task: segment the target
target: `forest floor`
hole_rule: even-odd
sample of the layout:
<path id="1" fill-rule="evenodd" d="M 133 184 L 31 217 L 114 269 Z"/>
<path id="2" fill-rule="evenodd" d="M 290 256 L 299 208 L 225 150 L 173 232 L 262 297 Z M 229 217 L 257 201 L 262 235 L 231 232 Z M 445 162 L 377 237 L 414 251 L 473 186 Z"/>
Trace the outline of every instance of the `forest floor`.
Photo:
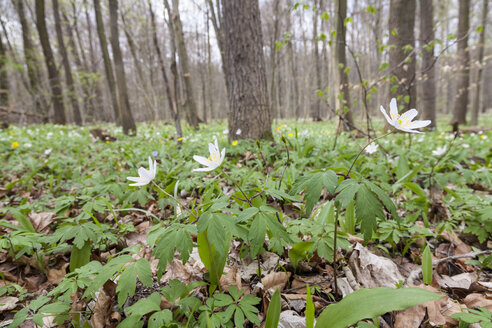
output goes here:
<path id="1" fill-rule="evenodd" d="M 120 128 L 107 124 L 83 127 L 43 125 L 11 126 L 0 131 L 0 327 L 89 327 L 258 327 L 374 327 L 491 327 L 492 295 L 492 116 L 483 117 L 480 127 L 454 133 L 444 124 L 435 131 L 418 134 L 394 133 L 380 139 L 357 156 L 368 139 L 345 134 L 336 137 L 333 123 L 274 122 L 274 142 L 229 141 L 225 123 L 204 124 L 198 132 L 185 127 L 183 140 L 175 140 L 173 126 L 165 124 L 139 124 L 136 138 L 123 135 Z M 192 171 L 203 166 L 192 158 L 196 155 L 209 157 L 209 145 L 215 141 L 226 153 L 220 166 L 204 172 Z M 141 175 L 149 183 L 135 188 L 127 178 Z"/>

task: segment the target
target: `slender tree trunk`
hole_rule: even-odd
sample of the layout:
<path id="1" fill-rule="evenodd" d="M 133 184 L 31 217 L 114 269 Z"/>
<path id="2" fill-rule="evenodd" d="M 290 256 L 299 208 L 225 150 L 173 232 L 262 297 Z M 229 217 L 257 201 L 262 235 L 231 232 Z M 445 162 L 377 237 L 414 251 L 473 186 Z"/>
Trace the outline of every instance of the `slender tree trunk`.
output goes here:
<path id="1" fill-rule="evenodd" d="M 480 33 L 478 48 L 478 64 L 477 73 L 475 83 L 476 87 L 474 93 L 473 100 L 471 121 L 471 125 L 478 125 L 478 118 L 480 110 L 480 94 L 482 81 L 483 65 L 484 59 L 485 37 L 485 33 L 487 21 L 488 7 L 488 0 L 483 0 L 482 13 L 482 23 L 481 21 L 482 30 Z"/>
<path id="2" fill-rule="evenodd" d="M 210 25 L 209 27 L 210 17 L 209 9 L 207 6 L 207 19 L 206 23 L 207 33 L 207 77 L 208 88 L 207 89 L 208 93 L 208 97 L 210 112 L 210 118 L 212 119 L 215 117 L 214 112 L 214 98 L 212 94 L 214 89 L 214 82 L 212 74 L 211 48 L 210 35 Z"/>
<path id="3" fill-rule="evenodd" d="M 92 103 L 89 86 L 91 81 L 87 74 L 89 71 L 88 67 L 82 62 L 76 45 L 74 36 L 73 29 L 67 16 L 63 10 L 62 21 L 62 25 L 65 25 L 68 37 L 67 44 L 68 48 L 70 51 L 74 60 L 78 72 L 79 77 L 79 81 L 80 87 L 82 91 L 81 97 L 83 102 L 84 110 L 84 118 L 91 117 L 94 113 L 94 107 Z"/>
<path id="4" fill-rule="evenodd" d="M 390 0 L 390 7 L 389 30 L 390 34 L 388 44 L 395 47 L 389 51 L 389 61 L 391 85 L 390 90 L 390 96 L 403 99 L 398 103 L 407 109 L 416 107 L 416 83 L 415 85 L 416 70 L 415 39 L 414 32 L 416 5 L 416 0 Z"/>
<path id="5" fill-rule="evenodd" d="M 35 2 L 36 12 L 36 24 L 48 72 L 49 82 L 50 85 L 54 110 L 54 122 L 60 124 L 66 124 L 65 110 L 63 100 L 63 92 L 61 83 L 51 47 L 45 20 L 45 4 L 44 0 L 39 0 Z"/>
<path id="6" fill-rule="evenodd" d="M 271 62 L 270 67 L 271 67 L 270 76 L 270 101 L 272 108 L 272 112 L 273 118 L 279 117 L 279 112 L 277 100 L 276 87 L 276 83 L 280 81 L 276 81 L 276 71 L 278 63 L 278 52 L 276 49 L 276 43 L 279 38 L 279 8 L 280 0 L 274 0 L 274 2 L 273 33 L 270 46 L 270 58 Z"/>
<path id="7" fill-rule="evenodd" d="M 44 98 L 43 91 L 40 84 L 41 78 L 41 65 L 36 54 L 38 53 L 31 38 L 31 34 L 30 25 L 27 20 L 24 7 L 24 0 L 13 0 L 21 23 L 24 54 L 30 86 L 30 94 L 32 95 L 35 106 L 35 112 L 48 118 L 48 105 L 46 99 Z"/>
<path id="8" fill-rule="evenodd" d="M 434 129 L 436 126 L 436 87 L 434 47 L 433 44 L 435 36 L 434 35 L 433 13 L 434 13 L 432 0 L 420 0 L 420 39 L 423 47 L 422 52 L 421 77 L 423 81 L 422 86 L 422 105 L 423 113 L 422 118 L 425 120 L 431 120 L 431 124 L 429 128 Z"/>
<path id="9" fill-rule="evenodd" d="M 82 119 L 80 109 L 78 102 L 77 95 L 68 56 L 63 37 L 63 33 L 61 25 L 61 21 L 60 17 L 58 0 L 52 0 L 54 17 L 55 19 L 55 26 L 58 43 L 59 52 L 62 58 L 62 64 L 64 68 L 65 74 L 66 84 L 68 91 L 67 97 L 70 101 L 72 105 L 74 120 L 77 125 L 82 125 Z"/>
<path id="10" fill-rule="evenodd" d="M 230 107 L 229 118 L 229 131 L 236 131 L 241 128 L 242 133 L 234 137 L 257 139 L 273 139 L 271 127 L 272 123 L 272 115 L 270 105 L 268 101 L 268 92 L 265 68 L 265 61 L 263 51 L 263 41 L 262 37 L 260 13 L 258 0 L 231 1 L 223 0 L 222 5 L 223 28 L 225 39 L 225 53 L 229 87 L 229 103 Z"/>
<path id="11" fill-rule="evenodd" d="M 173 33 L 179 58 L 179 65 L 184 86 L 184 90 L 186 97 L 185 108 L 186 120 L 194 129 L 198 129 L 199 118 L 198 117 L 195 100 L 193 94 L 193 86 L 189 64 L 188 53 L 187 53 L 182 25 L 179 13 L 179 7 L 178 0 L 173 0 L 172 11 L 167 0 L 164 0 L 165 5 L 169 15 L 172 28 L 170 32 Z"/>
<path id="12" fill-rule="evenodd" d="M 175 123 L 178 138 L 182 138 L 182 129 L 180 119 L 180 113 L 179 109 L 177 105 L 176 94 L 172 89 L 167 75 L 166 68 L 164 61 L 158 41 L 157 34 L 157 28 L 155 20 L 155 15 L 152 9 L 151 2 L 152 1 L 148 0 L 148 3 L 151 21 L 151 26 L 153 43 L 156 51 L 159 65 L 165 86 L 170 112 L 171 110 L 171 115 Z M 173 62 L 174 66 L 176 64 Z"/>
<path id="13" fill-rule="evenodd" d="M 321 64 L 319 52 L 318 39 L 318 21 L 320 17 L 320 6 L 318 1 L 314 1 L 316 8 L 313 14 L 313 53 L 315 68 L 315 86 L 316 90 L 313 93 L 315 98 L 313 107 L 311 109 L 311 114 L 313 121 L 321 121 L 321 100 L 317 93 L 322 90 L 321 81 Z"/>
<path id="14" fill-rule="evenodd" d="M 0 124 L 7 123 L 7 119 L 8 119 L 6 110 L 8 109 L 9 105 L 9 82 L 7 73 L 6 58 L 6 51 L 0 34 Z"/>
<path id="15" fill-rule="evenodd" d="M 459 12 L 458 31 L 457 35 L 458 41 L 458 56 L 459 70 L 457 76 L 457 94 L 454 106 L 452 124 L 466 124 L 466 119 L 468 100 L 468 93 L 470 73 L 470 56 L 468 46 L 468 32 L 470 25 L 469 18 L 470 4 L 470 0 L 459 0 Z"/>
<path id="16" fill-rule="evenodd" d="M 338 131 L 353 129 L 354 124 L 350 108 L 350 99 L 348 83 L 348 74 L 346 71 L 347 63 L 345 46 L 346 48 L 346 41 L 345 37 L 346 33 L 345 25 L 345 21 L 347 13 L 347 0 L 335 0 L 336 41 L 334 45 L 335 66 L 334 67 L 337 83 L 334 85 L 338 87 L 340 92 L 337 95 L 337 111 L 339 114 Z"/>
<path id="17" fill-rule="evenodd" d="M 299 90 L 297 66 L 297 62 L 295 59 L 293 41 L 292 39 L 293 35 L 289 33 L 289 39 L 287 43 L 287 48 L 288 64 L 290 68 L 290 72 L 292 87 L 292 100 L 291 102 L 293 107 L 294 117 L 298 120 L 301 116 L 301 109 L 299 101 Z M 291 13 L 286 14 L 287 22 L 287 26 L 286 28 L 288 32 L 292 27 L 291 17 Z M 289 0 L 289 7 L 293 7 L 293 0 Z"/>
<path id="18" fill-rule="evenodd" d="M 118 18 L 118 0 L 109 0 L 110 23 L 111 35 L 110 39 L 112 47 L 113 56 L 115 68 L 119 104 L 121 121 L 124 133 L 128 135 L 136 135 L 136 125 L 131 111 L 127 88 L 125 71 L 119 41 Z"/>
<path id="19" fill-rule="evenodd" d="M 107 42 L 101 10 L 100 0 L 94 0 L 94 7 L 96 19 L 97 28 L 103 60 L 104 60 L 104 66 L 106 74 L 106 78 L 108 85 L 112 103 L 115 121 L 118 125 L 122 124 L 120 116 L 120 112 L 116 87 L 111 60 L 110 60 Z"/>

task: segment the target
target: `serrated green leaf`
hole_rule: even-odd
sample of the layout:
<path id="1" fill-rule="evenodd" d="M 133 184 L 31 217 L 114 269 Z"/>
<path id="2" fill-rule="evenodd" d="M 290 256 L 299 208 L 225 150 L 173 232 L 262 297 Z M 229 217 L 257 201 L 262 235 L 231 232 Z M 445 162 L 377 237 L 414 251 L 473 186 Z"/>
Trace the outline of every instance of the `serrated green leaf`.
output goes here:
<path id="1" fill-rule="evenodd" d="M 377 227 L 376 217 L 384 218 L 384 214 L 382 210 L 382 205 L 372 192 L 364 185 L 362 185 L 357 193 L 355 205 L 355 210 L 357 221 L 361 223 L 361 231 L 364 235 L 365 242 L 371 239 L 372 233 L 376 231 Z"/>
<path id="2" fill-rule="evenodd" d="M 256 215 L 256 216 L 251 225 L 249 232 L 248 238 L 250 242 L 250 247 L 251 257 L 254 258 L 258 253 L 263 246 L 265 240 L 266 228 L 266 222 L 262 219 L 261 215 Z"/>
<path id="3" fill-rule="evenodd" d="M 299 262 L 307 257 L 308 253 L 308 252 L 314 243 L 315 242 L 306 242 L 302 241 L 292 245 L 292 247 L 289 251 L 289 258 L 293 266 L 296 268 Z"/>
<path id="4" fill-rule="evenodd" d="M 151 269 L 150 263 L 144 258 L 140 258 L 135 264 L 136 271 L 139 279 L 142 283 L 144 286 L 151 287 L 153 283 L 153 278 L 152 280 L 153 275 Z"/>
<path id="5" fill-rule="evenodd" d="M 120 276 L 117 286 L 116 291 L 118 295 L 118 303 L 121 308 L 128 297 L 133 297 L 136 287 L 136 271 L 135 264 L 127 266 Z"/>

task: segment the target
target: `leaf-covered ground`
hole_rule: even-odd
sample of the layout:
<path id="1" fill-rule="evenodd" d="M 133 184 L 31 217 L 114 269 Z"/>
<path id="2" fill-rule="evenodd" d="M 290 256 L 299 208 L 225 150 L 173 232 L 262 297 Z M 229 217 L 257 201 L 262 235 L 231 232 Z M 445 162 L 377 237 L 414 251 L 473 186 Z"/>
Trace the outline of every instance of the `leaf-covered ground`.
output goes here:
<path id="1" fill-rule="evenodd" d="M 334 124 L 284 121 L 274 126 L 275 142 L 229 141 L 225 125 L 217 123 L 202 127 L 199 131 L 185 130 L 184 140 L 175 140 L 172 125 L 139 125 L 137 137 L 126 137 L 115 126 L 81 127 L 44 125 L 6 128 L 0 132 L 0 326 L 132 327 L 193 326 L 210 327 L 257 326 L 276 327 L 277 319 L 283 327 L 310 327 L 315 316 L 319 327 L 369 326 L 396 327 L 453 327 L 470 323 L 490 327 L 492 304 L 491 262 L 492 202 L 492 131 L 482 128 L 453 134 L 447 126 L 422 134 L 395 133 L 377 141 L 353 163 L 367 139 L 346 134 L 336 136 Z M 445 296 L 411 308 L 411 297 L 375 289 L 373 298 L 357 293 L 349 299 L 341 299 L 359 289 L 385 287 L 404 289 L 413 285 Z M 203 166 L 193 160 L 193 155 L 208 156 L 214 137 L 227 154 L 220 168 L 207 172 L 191 171 Z M 138 167 L 148 168 L 149 155 L 158 164 L 154 184 L 132 188 L 126 178 L 138 176 Z M 330 321 L 329 311 L 339 314 L 346 321 Z M 491 126 L 488 117 L 482 126 Z"/>

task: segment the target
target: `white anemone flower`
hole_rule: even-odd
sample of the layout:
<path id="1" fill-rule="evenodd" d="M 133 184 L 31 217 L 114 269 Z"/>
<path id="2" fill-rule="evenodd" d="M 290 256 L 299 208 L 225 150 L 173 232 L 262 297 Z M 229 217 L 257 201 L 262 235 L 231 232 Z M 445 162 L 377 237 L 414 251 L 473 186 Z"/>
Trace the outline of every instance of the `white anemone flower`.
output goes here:
<path id="1" fill-rule="evenodd" d="M 414 129 L 425 127 L 432 122 L 429 120 L 421 120 L 411 121 L 418 115 L 418 111 L 415 109 L 411 109 L 400 115 L 398 112 L 396 98 L 392 98 L 390 104 L 390 117 L 382 105 L 380 108 L 381 111 L 390 125 L 401 131 L 412 133 L 423 133 L 415 130 Z"/>
<path id="2" fill-rule="evenodd" d="M 211 171 L 215 169 L 221 165 L 225 157 L 225 153 L 226 149 L 225 148 L 220 151 L 218 144 L 217 139 L 215 139 L 215 144 L 209 143 L 209 148 L 210 156 L 207 158 L 200 156 L 195 155 L 193 158 L 194 160 L 203 165 L 205 165 L 205 167 L 191 170 L 194 171 L 205 171 L 203 172 Z"/>
<path id="3" fill-rule="evenodd" d="M 378 145 L 373 142 L 367 146 L 365 150 L 367 154 L 372 154 L 376 152 L 378 148 Z"/>
<path id="4" fill-rule="evenodd" d="M 156 160 L 152 161 L 150 155 L 148 159 L 149 163 L 149 170 L 145 169 L 146 168 L 140 167 L 138 170 L 139 177 L 127 177 L 128 180 L 135 182 L 136 183 L 130 184 L 128 185 L 133 186 L 141 186 L 149 184 L 155 177 L 156 173 Z"/>
<path id="5" fill-rule="evenodd" d="M 437 149 L 432 151 L 432 155 L 437 156 L 443 155 L 446 152 L 447 146 L 442 146 L 444 147 L 437 147 Z"/>

